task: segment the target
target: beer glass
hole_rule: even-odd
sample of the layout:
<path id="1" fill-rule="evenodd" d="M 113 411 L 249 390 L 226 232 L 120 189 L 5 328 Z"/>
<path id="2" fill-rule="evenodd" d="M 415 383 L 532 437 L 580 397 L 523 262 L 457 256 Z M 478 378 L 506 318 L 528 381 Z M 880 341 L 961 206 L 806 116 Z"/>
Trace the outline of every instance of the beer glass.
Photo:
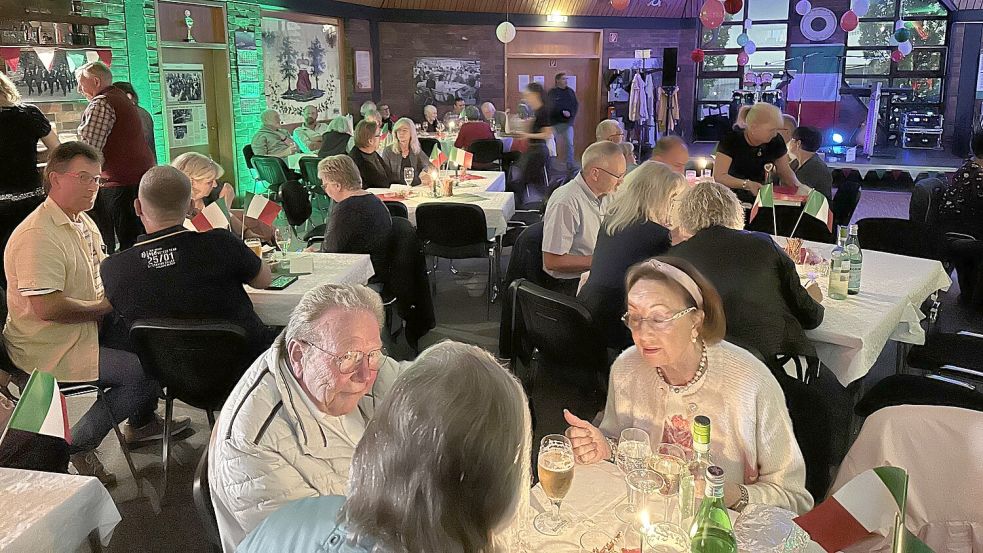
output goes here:
<path id="1" fill-rule="evenodd" d="M 534 520 L 534 528 L 539 532 L 545 535 L 556 536 L 561 535 L 564 529 L 572 523 L 569 517 L 560 513 L 560 505 L 571 487 L 574 469 L 574 456 L 571 442 L 567 437 L 557 434 L 552 434 L 544 437 L 541 442 L 538 457 L 538 474 L 541 486 L 553 508 L 537 515 Z"/>
<path id="2" fill-rule="evenodd" d="M 626 476 L 633 470 L 645 468 L 647 459 L 651 456 L 650 438 L 646 431 L 636 428 L 627 428 L 621 432 L 615 457 L 617 465 Z M 620 504 L 615 510 L 616 517 L 623 522 L 633 522 L 637 511 L 636 506 L 632 501 L 632 495 L 629 487 L 628 494 L 628 502 Z"/>

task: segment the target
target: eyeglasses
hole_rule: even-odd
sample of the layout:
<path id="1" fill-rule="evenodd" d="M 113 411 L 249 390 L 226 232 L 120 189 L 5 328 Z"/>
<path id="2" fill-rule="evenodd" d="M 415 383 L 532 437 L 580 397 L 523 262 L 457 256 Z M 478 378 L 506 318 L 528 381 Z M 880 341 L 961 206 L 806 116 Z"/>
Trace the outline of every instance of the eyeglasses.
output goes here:
<path id="1" fill-rule="evenodd" d="M 618 137 L 624 137 L 624 132 L 620 132 L 618 133 L 612 134 L 607 137 L 607 140 L 612 140 Z"/>
<path id="2" fill-rule="evenodd" d="M 96 176 L 83 172 L 75 173 L 67 172 L 61 174 L 72 176 L 78 178 L 81 185 L 86 186 L 94 182 L 100 187 L 106 184 L 107 180 L 100 176 Z"/>
<path id="3" fill-rule="evenodd" d="M 369 370 L 375 372 L 379 370 L 379 365 L 383 356 L 387 356 L 387 350 L 383 347 L 368 352 L 356 351 L 351 351 L 340 354 L 329 352 L 310 342 L 303 340 L 298 340 L 299 342 L 312 347 L 331 357 L 340 373 L 345 374 L 351 374 L 365 359 L 368 363 Z"/>
<path id="4" fill-rule="evenodd" d="M 687 314 L 696 310 L 696 307 L 689 307 L 678 312 L 666 319 L 659 319 L 634 316 L 626 312 L 621 318 L 622 321 L 630 330 L 638 332 L 643 326 L 654 332 L 662 332 L 666 330 L 670 327 L 672 322 L 677 320 Z"/>
<path id="5" fill-rule="evenodd" d="M 601 167 L 595 167 L 598 169 L 611 176 L 617 180 L 618 181 L 622 181 L 626 173 L 622 173 L 621 175 L 618 175 L 607 170 Z"/>

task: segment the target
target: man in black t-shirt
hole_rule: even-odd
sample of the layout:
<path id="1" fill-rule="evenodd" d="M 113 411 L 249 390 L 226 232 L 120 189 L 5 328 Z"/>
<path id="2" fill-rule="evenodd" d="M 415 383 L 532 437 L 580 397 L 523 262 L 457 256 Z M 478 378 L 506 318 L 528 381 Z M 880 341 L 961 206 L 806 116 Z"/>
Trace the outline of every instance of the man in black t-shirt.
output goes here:
<path id="1" fill-rule="evenodd" d="M 158 166 L 149 170 L 140 181 L 136 210 L 148 233 L 139 237 L 133 247 L 113 255 L 102 262 L 101 273 L 107 298 L 128 329 L 137 320 L 146 318 L 223 319 L 241 325 L 257 353 L 267 349 L 272 338 L 256 314 L 243 286 L 247 284 L 255 288 L 266 288 L 272 281 L 271 269 L 236 237 L 222 228 L 200 233 L 185 228 L 183 224 L 191 196 L 191 183 L 183 173 L 170 166 Z"/>

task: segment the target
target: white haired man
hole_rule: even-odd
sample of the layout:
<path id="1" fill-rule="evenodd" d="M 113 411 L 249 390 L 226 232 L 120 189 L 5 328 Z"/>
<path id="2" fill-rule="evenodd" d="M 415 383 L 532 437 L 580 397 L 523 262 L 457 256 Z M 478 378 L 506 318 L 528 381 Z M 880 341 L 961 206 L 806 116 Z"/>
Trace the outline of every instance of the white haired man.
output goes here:
<path id="1" fill-rule="evenodd" d="M 491 125 L 492 123 L 500 130 L 504 132 L 508 113 L 497 111 L 495 105 L 490 102 L 484 102 L 480 107 L 483 120 Z"/>
<path id="2" fill-rule="evenodd" d="M 294 130 L 293 139 L 304 153 L 317 153 L 321 147 L 323 134 L 329 130 L 326 123 L 318 121 L 319 111 L 314 105 L 307 105 L 303 111 L 304 121 Z"/>
<path id="3" fill-rule="evenodd" d="M 605 119 L 598 124 L 595 131 L 595 137 L 597 142 L 608 141 L 618 144 L 624 142 L 625 133 L 621 124 L 618 120 L 610 119 Z"/>
<path id="4" fill-rule="evenodd" d="M 249 532 L 280 507 L 296 499 L 346 493 L 352 455 L 375 411 L 375 404 L 387 394 L 400 370 L 398 363 L 387 357 L 379 335 L 384 318 L 380 296 L 366 286 L 325 284 L 306 293 L 295 308 L 286 327 L 271 348 L 249 368 L 228 399 L 214 431 L 209 454 L 209 481 L 224 551 L 231 553 Z"/>
<path id="5" fill-rule="evenodd" d="M 253 137 L 251 143 L 254 155 L 286 157 L 298 151 L 298 147 L 290 135 L 282 126 L 280 114 L 275 110 L 270 109 L 262 112 L 261 117 L 262 125 Z"/>

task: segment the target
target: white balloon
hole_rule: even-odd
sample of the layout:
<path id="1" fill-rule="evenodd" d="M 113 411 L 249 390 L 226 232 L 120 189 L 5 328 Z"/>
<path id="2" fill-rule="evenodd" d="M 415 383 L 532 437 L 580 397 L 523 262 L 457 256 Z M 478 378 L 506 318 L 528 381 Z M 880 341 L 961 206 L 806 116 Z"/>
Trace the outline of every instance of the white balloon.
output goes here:
<path id="1" fill-rule="evenodd" d="M 756 51 L 756 45 L 753 41 L 749 40 L 744 46 L 743 48 L 745 52 L 749 55 L 754 54 Z"/>
<path id="2" fill-rule="evenodd" d="M 796 13 L 802 16 L 806 15 L 812 8 L 812 6 L 809 0 L 800 0 L 795 4 L 795 9 Z"/>
<path id="3" fill-rule="evenodd" d="M 510 22 L 507 21 L 500 23 L 496 29 L 496 36 L 501 43 L 510 43 L 516 36 L 516 27 Z"/>
<path id="4" fill-rule="evenodd" d="M 911 41 L 906 41 L 898 44 L 898 50 L 905 56 L 909 55 L 912 51 L 913 47 Z"/>
<path id="5" fill-rule="evenodd" d="M 870 4 L 869 0 L 853 0 L 852 5 L 852 9 L 858 17 L 863 17 L 869 12 Z"/>
<path id="6" fill-rule="evenodd" d="M 905 23 L 902 21 L 897 21 L 894 26 L 895 30 L 898 30 L 905 27 Z"/>

